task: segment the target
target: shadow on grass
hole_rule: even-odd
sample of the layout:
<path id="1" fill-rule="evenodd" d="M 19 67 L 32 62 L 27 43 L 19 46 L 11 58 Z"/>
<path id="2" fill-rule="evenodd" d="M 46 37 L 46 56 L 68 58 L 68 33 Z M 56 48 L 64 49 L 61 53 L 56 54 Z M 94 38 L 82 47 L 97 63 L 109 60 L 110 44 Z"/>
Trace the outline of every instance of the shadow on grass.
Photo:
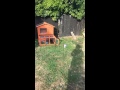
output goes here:
<path id="1" fill-rule="evenodd" d="M 39 40 L 35 39 L 35 47 L 38 47 L 39 46 L 38 41 Z"/>
<path id="2" fill-rule="evenodd" d="M 82 68 L 83 61 L 82 57 L 83 59 L 83 53 L 82 49 L 80 45 L 76 45 L 76 47 L 71 54 L 73 57 L 70 68 L 69 67 L 68 76 L 68 81 L 67 90 L 85 90 L 85 77 L 81 75 L 83 74 L 84 76 L 83 66 Z"/>

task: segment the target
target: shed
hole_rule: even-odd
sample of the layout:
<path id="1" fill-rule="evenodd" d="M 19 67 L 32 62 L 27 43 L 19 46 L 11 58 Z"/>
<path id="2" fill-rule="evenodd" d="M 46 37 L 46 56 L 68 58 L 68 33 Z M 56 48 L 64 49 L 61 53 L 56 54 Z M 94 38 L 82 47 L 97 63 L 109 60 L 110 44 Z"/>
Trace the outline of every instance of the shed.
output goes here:
<path id="1" fill-rule="evenodd" d="M 59 40 L 54 34 L 54 27 L 56 27 L 46 22 L 41 23 L 43 24 L 39 24 L 35 27 L 37 27 L 38 39 L 39 44 L 40 46 L 51 45 L 58 45 L 59 44 Z"/>

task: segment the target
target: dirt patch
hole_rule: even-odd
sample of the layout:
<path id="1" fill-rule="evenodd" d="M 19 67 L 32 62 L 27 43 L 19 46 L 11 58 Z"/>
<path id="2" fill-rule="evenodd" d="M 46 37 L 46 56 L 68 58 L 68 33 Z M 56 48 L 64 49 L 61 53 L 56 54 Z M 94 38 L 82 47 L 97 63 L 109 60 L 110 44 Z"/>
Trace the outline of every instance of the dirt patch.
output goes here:
<path id="1" fill-rule="evenodd" d="M 36 81 L 38 82 L 35 82 L 35 90 L 45 90 L 45 87 L 43 87 L 44 85 L 44 83 L 40 81 Z"/>
<path id="2" fill-rule="evenodd" d="M 57 82 L 52 83 L 49 89 L 50 90 L 64 90 L 65 86 L 65 83 L 63 79 L 62 78 L 56 81 Z"/>

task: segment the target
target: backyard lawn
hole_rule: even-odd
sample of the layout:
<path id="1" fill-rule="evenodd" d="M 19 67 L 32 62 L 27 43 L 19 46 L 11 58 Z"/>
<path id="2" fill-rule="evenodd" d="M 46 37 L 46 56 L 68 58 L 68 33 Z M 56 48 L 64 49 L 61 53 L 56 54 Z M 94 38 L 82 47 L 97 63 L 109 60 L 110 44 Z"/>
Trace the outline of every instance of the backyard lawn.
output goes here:
<path id="1" fill-rule="evenodd" d="M 85 58 L 84 57 L 83 43 L 84 39 L 82 36 L 78 36 L 77 39 L 78 40 L 73 40 L 72 37 L 68 37 L 60 38 L 60 45 L 58 46 L 46 46 L 42 47 L 38 46 L 38 43 L 36 39 L 35 41 L 35 90 L 85 90 L 85 80 L 84 63 Z M 64 48 L 64 44 L 66 44 L 66 48 Z"/>

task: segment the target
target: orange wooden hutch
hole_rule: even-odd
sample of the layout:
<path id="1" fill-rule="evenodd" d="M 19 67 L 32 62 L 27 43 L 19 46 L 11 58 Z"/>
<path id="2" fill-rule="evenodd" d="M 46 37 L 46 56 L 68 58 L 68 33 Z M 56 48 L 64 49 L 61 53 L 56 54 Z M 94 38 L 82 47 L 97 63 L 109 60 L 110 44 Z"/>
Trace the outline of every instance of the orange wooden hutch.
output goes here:
<path id="1" fill-rule="evenodd" d="M 59 39 L 54 36 L 54 27 L 56 27 L 48 23 L 44 22 L 45 23 L 35 26 L 37 27 L 38 37 L 38 42 L 40 46 L 51 45 L 58 45 L 59 43 Z"/>

